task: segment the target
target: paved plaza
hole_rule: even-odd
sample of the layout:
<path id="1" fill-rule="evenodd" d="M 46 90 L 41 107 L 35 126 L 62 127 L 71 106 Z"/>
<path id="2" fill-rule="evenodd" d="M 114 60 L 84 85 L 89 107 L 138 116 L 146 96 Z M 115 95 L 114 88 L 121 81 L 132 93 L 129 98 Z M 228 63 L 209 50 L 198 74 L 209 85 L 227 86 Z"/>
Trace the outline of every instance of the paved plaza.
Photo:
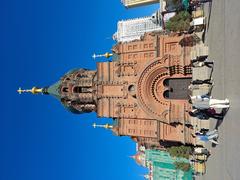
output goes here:
<path id="1" fill-rule="evenodd" d="M 213 74 L 214 81 L 214 85 L 212 93 L 213 98 L 222 99 L 228 98 L 230 101 L 230 108 L 222 122 L 218 121 L 218 125 L 215 120 L 211 120 L 211 130 L 217 125 L 218 126 L 220 138 L 219 139 L 219 144 L 215 147 L 209 145 L 212 154 L 209 158 L 207 164 L 207 173 L 202 177 L 196 179 L 211 180 L 240 180 L 240 129 L 239 131 L 240 123 L 240 70 L 240 27 L 240 0 L 213 0 L 211 7 L 204 7 L 209 8 L 210 12 L 208 32 L 206 38 L 206 42 L 209 46 L 209 57 L 215 62 Z"/>

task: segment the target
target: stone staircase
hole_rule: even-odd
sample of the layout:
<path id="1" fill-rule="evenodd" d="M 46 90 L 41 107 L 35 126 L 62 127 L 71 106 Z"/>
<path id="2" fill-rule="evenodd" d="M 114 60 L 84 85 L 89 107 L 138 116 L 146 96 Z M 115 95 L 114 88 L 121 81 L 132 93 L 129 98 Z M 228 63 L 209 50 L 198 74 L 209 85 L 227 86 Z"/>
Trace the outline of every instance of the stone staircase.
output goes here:
<path id="1" fill-rule="evenodd" d="M 198 56 L 203 56 L 208 55 L 208 46 L 205 46 L 203 42 L 201 41 L 197 43 L 196 46 L 193 47 L 191 52 L 190 57 L 192 59 L 194 59 Z M 199 33 L 195 33 L 196 38 L 202 39 L 203 33 L 201 32 L 197 32 Z"/>
<path id="2" fill-rule="evenodd" d="M 190 56 L 191 59 L 196 59 L 197 56 L 203 56 L 208 55 L 208 47 L 203 44 L 204 43 L 200 43 L 198 44 L 192 48 L 192 50 Z"/>
<path id="3" fill-rule="evenodd" d="M 205 66 L 201 67 L 198 67 L 192 68 L 192 79 L 194 80 L 198 79 L 201 80 L 205 80 L 211 78 L 212 69 Z M 190 123 L 193 127 L 194 131 L 193 130 L 193 135 L 194 137 L 196 132 L 200 132 L 201 129 L 205 129 L 206 130 L 210 129 L 210 124 L 209 120 L 203 120 L 199 119 L 196 117 L 190 117 Z M 191 59 L 196 59 L 196 57 L 200 56 L 204 56 L 208 55 L 209 51 L 208 46 L 204 45 L 205 44 L 201 41 L 200 40 L 192 49 L 190 56 Z M 211 90 L 212 86 L 207 84 L 204 84 L 200 85 L 193 85 L 191 91 L 192 91 L 192 95 L 202 95 L 206 94 Z M 205 142 L 198 140 L 196 137 L 195 141 L 195 145 L 204 146 L 205 146 Z M 203 33 L 201 32 L 197 33 L 195 33 L 196 37 L 202 39 Z"/>

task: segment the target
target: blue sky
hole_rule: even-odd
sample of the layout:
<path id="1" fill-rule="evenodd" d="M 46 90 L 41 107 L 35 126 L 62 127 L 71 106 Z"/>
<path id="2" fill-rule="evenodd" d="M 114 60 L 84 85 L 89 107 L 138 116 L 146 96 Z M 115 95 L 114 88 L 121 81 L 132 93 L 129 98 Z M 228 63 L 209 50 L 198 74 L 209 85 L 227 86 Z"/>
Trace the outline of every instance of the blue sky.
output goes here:
<path id="1" fill-rule="evenodd" d="M 24 94 L 19 96 L 16 92 L 17 87 L 30 88 L 34 86 L 47 86 L 58 80 L 64 73 L 73 68 L 80 67 L 95 69 L 96 65 L 91 57 L 94 52 L 104 52 L 109 51 L 114 43 L 110 38 L 116 30 L 117 20 L 149 15 L 159 7 L 156 5 L 126 10 L 121 4 L 119 0 L 94 0 L 90 1 L 74 0 L 21 0 L 1 0 L 0 5 L 1 38 L 0 42 L 1 74 L 2 80 L 1 91 L 2 97 L 0 134 L 1 139 L 0 158 L 1 166 L 0 180 L 7 180 L 96 180 L 133 180 L 143 179 L 140 175 L 147 171 L 139 166 L 128 156 L 135 154 L 135 144 L 127 137 L 116 137 L 109 131 L 102 129 L 94 129 L 90 126 L 93 122 L 102 123 L 108 122 L 110 119 L 97 119 L 95 113 L 79 115 L 72 114 L 65 110 L 57 100 L 49 96 Z"/>

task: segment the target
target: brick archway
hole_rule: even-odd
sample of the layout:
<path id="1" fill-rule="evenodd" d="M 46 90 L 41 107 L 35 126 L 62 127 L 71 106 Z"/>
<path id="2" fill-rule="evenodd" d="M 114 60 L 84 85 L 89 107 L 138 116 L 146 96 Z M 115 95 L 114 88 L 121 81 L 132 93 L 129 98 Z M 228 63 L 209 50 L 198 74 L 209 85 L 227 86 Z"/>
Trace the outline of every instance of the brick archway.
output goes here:
<path id="1" fill-rule="evenodd" d="M 156 59 L 156 60 L 146 66 L 142 72 L 139 78 L 137 85 L 137 98 L 144 111 L 156 119 L 169 119 L 168 115 L 169 105 L 170 102 L 163 97 L 163 92 L 168 89 L 165 88 L 168 88 L 164 86 L 163 82 L 166 78 L 170 78 L 170 74 L 169 69 L 167 64 L 169 61 L 169 56 L 165 56 L 162 58 Z"/>
<path id="2" fill-rule="evenodd" d="M 188 85 L 186 85 L 191 79 L 191 75 L 186 73 L 185 67 L 180 65 L 179 60 L 179 56 L 164 55 L 164 57 L 155 59 L 155 60 L 150 62 L 142 71 L 139 77 L 137 85 L 137 99 L 142 109 L 152 118 L 159 120 L 163 122 L 168 123 L 179 121 L 179 119 L 184 119 L 181 117 L 183 113 L 184 115 L 184 110 L 187 103 L 186 97 L 187 95 L 187 89 Z M 178 87 L 179 83 L 185 82 L 187 83 L 183 83 L 184 87 Z M 167 90 L 170 97 L 165 97 Z M 169 80 L 168 84 L 165 80 Z M 173 92 L 170 91 L 173 89 Z"/>

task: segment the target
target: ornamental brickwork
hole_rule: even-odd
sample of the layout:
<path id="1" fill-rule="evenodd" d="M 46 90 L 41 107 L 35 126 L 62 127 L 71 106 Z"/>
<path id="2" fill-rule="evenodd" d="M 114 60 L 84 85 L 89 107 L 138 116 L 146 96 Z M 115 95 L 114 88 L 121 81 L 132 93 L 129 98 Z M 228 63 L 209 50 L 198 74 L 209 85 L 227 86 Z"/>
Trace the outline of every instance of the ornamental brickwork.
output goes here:
<path id="1" fill-rule="evenodd" d="M 123 136 L 130 136 L 141 145 L 145 145 L 148 147 L 162 148 L 170 144 L 196 144 L 194 133 L 188 112 L 191 107 L 188 101 L 189 92 L 188 87 L 192 78 L 190 62 L 190 55 L 191 49 L 195 44 L 188 40 L 191 35 L 166 34 L 156 33 L 147 33 L 139 40 L 117 44 L 112 49 L 114 55 L 113 62 L 97 62 L 97 70 L 78 69 L 70 72 L 63 76 L 59 82 L 52 86 L 42 90 L 46 94 L 52 94 L 58 97 L 64 106 L 72 112 L 77 113 L 82 113 L 95 111 L 99 117 L 104 117 L 113 118 L 114 122 L 114 126 L 108 125 L 103 127 L 110 128 L 116 135 Z"/>
<path id="2" fill-rule="evenodd" d="M 125 135 L 135 137 L 146 137 L 149 145 L 159 142 L 177 142 L 191 144 L 195 144 L 195 140 L 193 136 L 193 129 L 189 126 L 184 125 L 190 123 L 190 118 L 187 112 L 190 108 L 187 95 L 184 97 L 178 97 L 178 93 L 182 95 L 182 92 L 172 92 L 179 89 L 172 89 L 170 81 L 172 80 L 185 82 L 185 86 L 180 88 L 184 93 L 188 92 L 187 86 L 189 85 L 191 78 L 190 55 L 192 45 L 186 45 L 182 46 L 181 43 L 188 35 L 172 35 L 172 36 L 153 33 L 147 33 L 141 40 L 125 43 L 120 43 L 113 47 L 113 51 L 118 57 L 117 61 L 109 62 L 101 62 L 97 64 L 97 113 L 99 117 L 110 117 L 118 120 L 117 127 L 112 128 L 117 135 Z"/>

